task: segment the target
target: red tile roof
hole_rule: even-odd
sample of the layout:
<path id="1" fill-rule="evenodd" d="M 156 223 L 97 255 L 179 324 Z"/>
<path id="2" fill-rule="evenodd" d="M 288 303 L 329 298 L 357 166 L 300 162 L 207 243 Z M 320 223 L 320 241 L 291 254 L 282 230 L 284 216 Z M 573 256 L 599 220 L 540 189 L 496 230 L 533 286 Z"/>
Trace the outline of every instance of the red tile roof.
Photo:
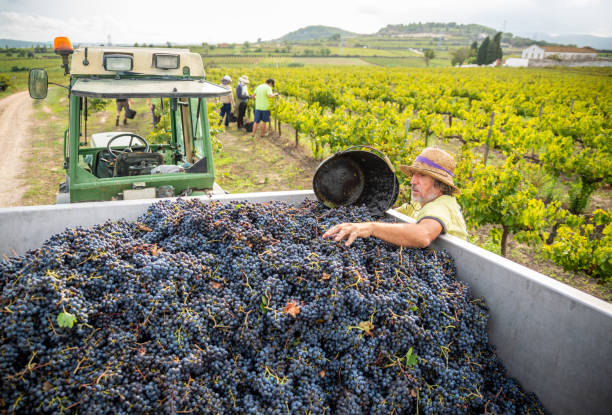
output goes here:
<path id="1" fill-rule="evenodd" d="M 569 53 L 597 53 L 597 51 L 596 50 L 589 47 L 581 48 L 576 47 L 556 46 L 543 46 L 542 48 L 546 52 Z"/>

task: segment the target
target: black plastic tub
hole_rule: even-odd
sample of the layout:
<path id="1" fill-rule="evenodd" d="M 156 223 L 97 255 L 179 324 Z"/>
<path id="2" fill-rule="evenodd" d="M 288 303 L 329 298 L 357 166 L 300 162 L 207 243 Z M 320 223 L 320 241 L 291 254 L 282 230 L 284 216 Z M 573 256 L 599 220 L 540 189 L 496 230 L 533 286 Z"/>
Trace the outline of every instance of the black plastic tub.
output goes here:
<path id="1" fill-rule="evenodd" d="M 313 190 L 318 199 L 330 208 L 349 205 L 366 205 L 373 215 L 383 216 L 386 211 L 393 206 L 399 194 L 399 183 L 392 165 L 386 155 L 378 150 L 368 146 L 349 147 L 349 148 L 326 159 L 318 166 L 313 178 Z M 358 150 L 353 150 L 357 148 L 365 148 L 372 151 Z"/>

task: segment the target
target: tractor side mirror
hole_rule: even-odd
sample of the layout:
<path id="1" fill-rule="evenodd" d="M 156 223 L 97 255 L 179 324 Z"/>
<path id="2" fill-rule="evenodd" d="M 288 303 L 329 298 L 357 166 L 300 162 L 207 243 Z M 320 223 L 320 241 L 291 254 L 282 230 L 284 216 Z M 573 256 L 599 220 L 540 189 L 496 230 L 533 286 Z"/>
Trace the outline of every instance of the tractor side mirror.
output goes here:
<path id="1" fill-rule="evenodd" d="M 29 71 L 29 77 L 28 81 L 29 93 L 32 98 L 37 99 L 42 99 L 46 98 L 48 90 L 48 75 L 45 69 L 34 68 Z"/>

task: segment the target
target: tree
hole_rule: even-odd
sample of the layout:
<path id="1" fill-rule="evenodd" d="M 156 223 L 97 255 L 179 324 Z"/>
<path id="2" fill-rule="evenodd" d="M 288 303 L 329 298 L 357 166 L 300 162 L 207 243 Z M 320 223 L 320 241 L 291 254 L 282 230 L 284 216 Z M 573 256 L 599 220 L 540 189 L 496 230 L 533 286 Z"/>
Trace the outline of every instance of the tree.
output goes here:
<path id="1" fill-rule="evenodd" d="M 498 32 L 494 37 L 493 42 L 495 44 L 495 48 L 493 61 L 497 59 L 502 60 L 503 54 L 501 47 L 501 44 L 502 32 Z"/>
<path id="2" fill-rule="evenodd" d="M 247 41 L 246 40 L 243 44 L 243 46 L 244 50 L 248 51 L 250 47 L 250 43 Z"/>
<path id="3" fill-rule="evenodd" d="M 484 63 L 488 65 L 489 64 L 494 63 L 497 58 L 497 51 L 498 47 L 496 43 L 494 38 L 488 45 L 486 56 L 486 59 Z"/>
<path id="4" fill-rule="evenodd" d="M 490 38 L 487 36 L 480 46 L 478 50 L 477 57 L 477 62 L 480 66 L 481 65 L 487 64 L 487 56 L 489 48 Z"/>
<path id="5" fill-rule="evenodd" d="M 429 63 L 431 59 L 435 58 L 435 53 L 433 49 L 425 49 L 423 52 L 423 56 L 425 60 L 426 65 L 429 66 Z"/>
<path id="6" fill-rule="evenodd" d="M 0 92 L 7 90 L 7 89 L 15 87 L 14 83 L 8 75 L 0 74 Z"/>
<path id="7" fill-rule="evenodd" d="M 451 52 L 452 60 L 451 58 L 451 63 L 453 66 L 457 65 L 461 65 L 469 58 L 471 53 L 471 49 L 466 47 L 462 47 Z"/>

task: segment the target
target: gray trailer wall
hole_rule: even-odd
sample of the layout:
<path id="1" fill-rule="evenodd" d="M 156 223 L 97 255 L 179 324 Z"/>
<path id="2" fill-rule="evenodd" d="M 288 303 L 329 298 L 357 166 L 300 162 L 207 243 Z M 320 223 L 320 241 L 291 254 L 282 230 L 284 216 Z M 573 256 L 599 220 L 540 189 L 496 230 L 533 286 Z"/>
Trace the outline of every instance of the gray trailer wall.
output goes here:
<path id="1" fill-rule="evenodd" d="M 490 309 L 489 341 L 497 347 L 498 355 L 508 369 L 510 375 L 518 379 L 525 389 L 536 393 L 549 411 L 555 414 L 611 414 L 612 403 L 612 305 L 452 236 L 443 235 L 434 243 L 434 247 L 447 249 L 455 259 L 459 278 L 469 284 L 474 296 L 485 298 Z M 10 208 L 0 209 L 0 254 L 9 255 L 22 254 L 41 245 L 50 235 L 63 231 L 66 227 L 89 226 L 106 221 L 123 218 L 133 220 L 143 213 L 154 200 L 88 203 Z M 312 191 L 298 191 L 228 195 L 215 195 L 201 200 L 241 200 L 258 201 L 283 200 L 298 203 L 305 198 L 314 198 Z M 412 221 L 405 216 L 389 211 L 389 215 L 400 221 Z"/>

